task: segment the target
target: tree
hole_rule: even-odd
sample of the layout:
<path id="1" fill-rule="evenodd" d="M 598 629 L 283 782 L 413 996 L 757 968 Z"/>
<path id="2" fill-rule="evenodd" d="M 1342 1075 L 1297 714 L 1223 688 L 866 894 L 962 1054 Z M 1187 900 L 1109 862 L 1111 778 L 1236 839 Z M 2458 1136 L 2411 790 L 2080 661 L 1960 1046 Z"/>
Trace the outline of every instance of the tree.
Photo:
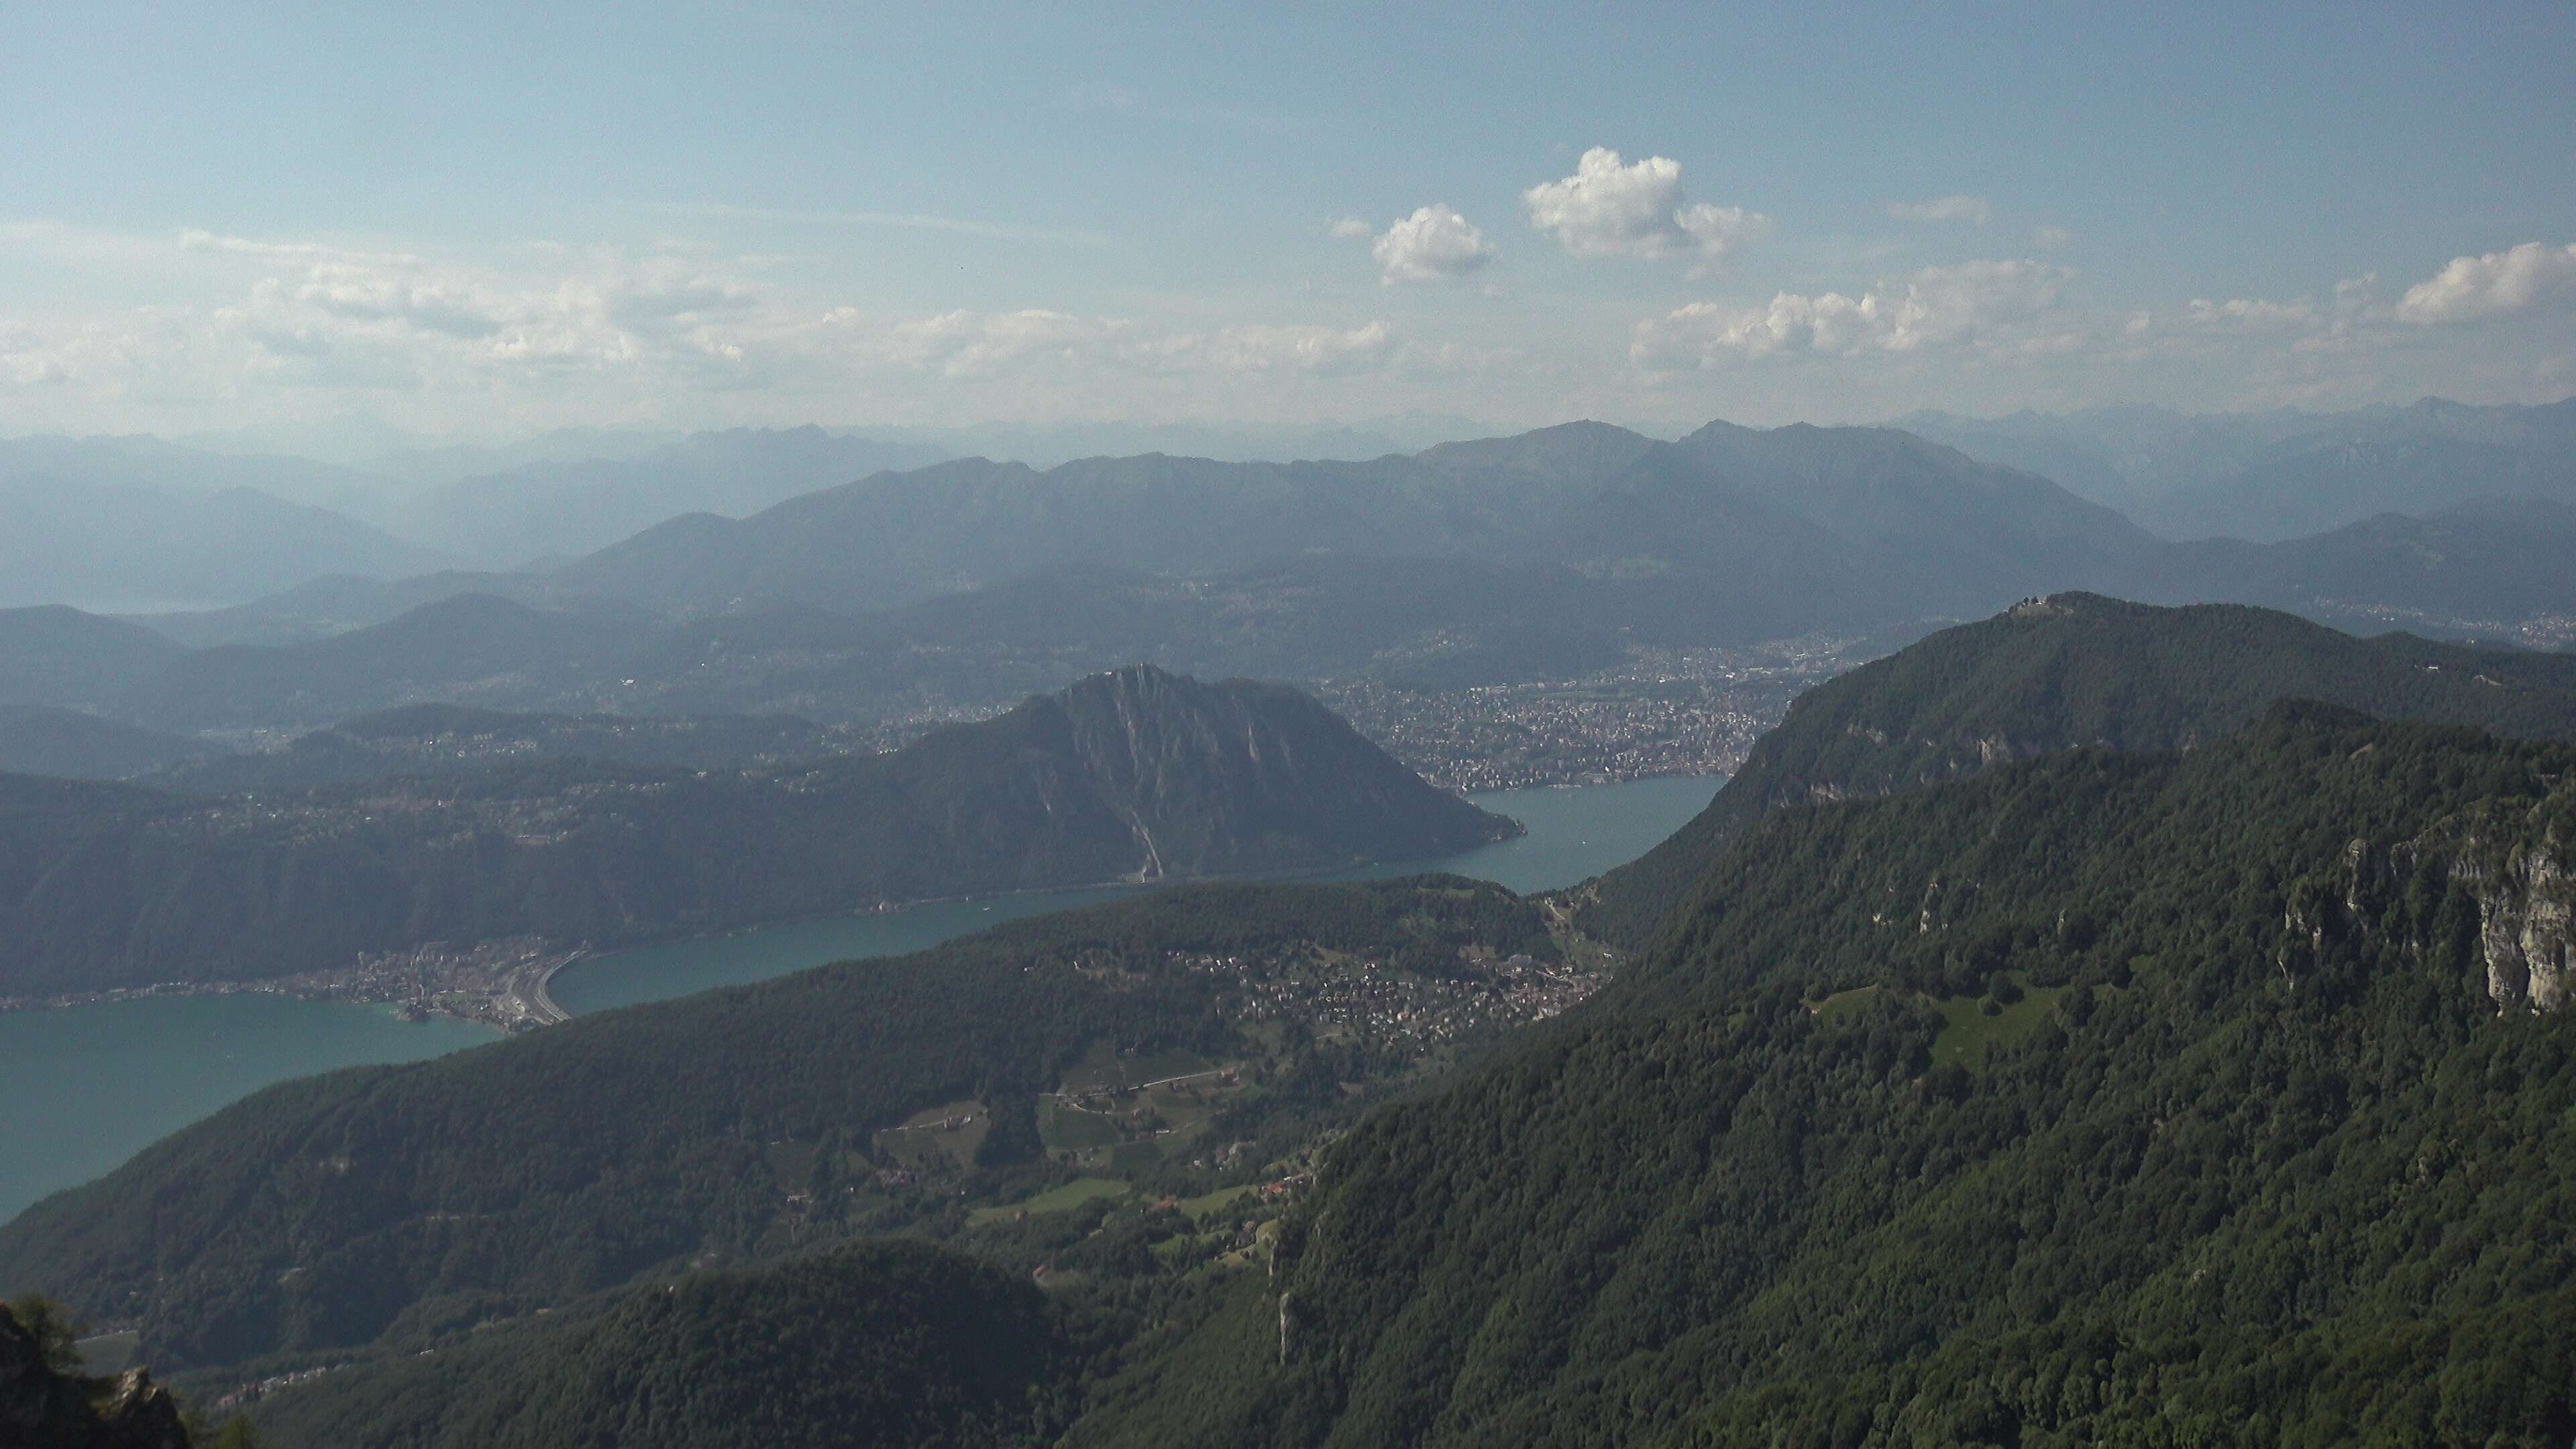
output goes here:
<path id="1" fill-rule="evenodd" d="M 77 1342 L 85 1329 L 64 1306 L 40 1294 L 28 1293 L 10 1303 L 9 1309 L 34 1340 L 41 1360 L 48 1370 L 61 1375 L 76 1376 L 82 1373 L 85 1364 Z"/>

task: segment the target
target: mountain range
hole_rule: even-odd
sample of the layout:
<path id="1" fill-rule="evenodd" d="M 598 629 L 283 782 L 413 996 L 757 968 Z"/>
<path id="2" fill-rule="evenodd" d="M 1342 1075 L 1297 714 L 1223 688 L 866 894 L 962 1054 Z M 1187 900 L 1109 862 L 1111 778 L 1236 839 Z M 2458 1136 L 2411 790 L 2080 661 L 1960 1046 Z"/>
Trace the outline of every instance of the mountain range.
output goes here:
<path id="1" fill-rule="evenodd" d="M 150 610 L 155 600 L 229 607 L 335 575 L 397 581 L 457 567 L 527 571 L 481 589 L 524 597 L 602 592 L 681 614 L 783 602 L 865 611 L 1068 565 L 1202 575 L 1312 551 L 1612 566 L 1631 542 L 1592 526 L 1586 506 L 1678 502 L 1669 460 L 1622 484 L 1620 474 L 1666 444 L 1593 423 L 1403 452 L 1390 436 L 1102 433 L 1091 442 L 1205 444 L 1213 456 L 1081 456 L 984 439 L 1049 467 L 955 457 L 977 438 L 897 430 L 875 439 L 806 428 L 667 435 L 569 434 L 516 450 L 394 450 L 356 467 L 127 438 L 0 442 L 0 509 L 25 556 L 10 560 L 16 599 Z M 1980 612 L 1999 573 L 2028 592 L 2082 586 L 2153 597 L 2309 605 L 2433 609 L 2417 599 L 2375 596 L 2367 577 L 2300 578 L 2301 567 L 2158 554 L 2099 515 L 2077 522 L 2077 499 L 2118 510 L 2158 535 L 2286 545 L 2395 514 L 2416 520 L 2498 501 L 2576 504 L 2576 403 L 2483 409 L 2430 398 L 2409 408 L 2191 416 L 2134 408 L 1976 420 L 1923 412 L 1899 420 L 1902 430 L 1968 455 L 1930 465 L 1879 430 L 1707 427 L 1670 446 L 1724 493 L 1661 521 L 1712 548 L 1699 566 L 1885 611 Z M 1996 507 L 1996 467 L 2066 485 L 2023 494 L 2030 515 Z M 344 603 L 302 621 L 306 631 L 353 622 Z M 1937 528 L 1914 553 L 1889 549 L 1927 521 Z M 1936 607 L 1974 580 L 1982 589 L 1966 610 Z M 1802 535 L 1757 499 L 1821 530 Z M 353 621 L 382 622 L 399 609 L 380 606 Z M 1456 435 L 1448 419 L 1414 436 Z M 865 566 L 834 574 L 835 552 Z"/>
<path id="2" fill-rule="evenodd" d="M 1895 424 L 1988 461 L 2042 473 L 2170 538 L 2226 537 L 2269 543 L 2332 531 L 2386 513 L 2432 515 L 2486 499 L 2576 503 L 2576 398 L 2549 405 L 2478 407 L 2430 397 L 2406 407 L 2373 407 L 2340 414 L 2279 412 L 2188 416 L 2151 408 L 2100 408 L 2054 416 L 2026 413 L 1988 421 L 1917 412 Z"/>
<path id="3" fill-rule="evenodd" d="M 830 1417 L 906 1372 L 887 1352 L 851 1347 L 849 1386 L 782 1380 L 752 1347 L 836 1304 L 876 1322 L 882 1279 L 961 1269 L 811 1255 L 824 1242 L 899 1226 L 1043 1283 L 1083 1364 L 1007 1375 L 1039 1415 L 985 1442 L 1089 1446 L 1854 1443 L 2556 1443 L 2576 1421 L 2576 1255 L 2557 1226 L 2576 1188 L 2566 858 L 2576 834 L 2562 660 L 2396 638 L 2360 642 L 2281 615 L 2062 597 L 1934 637 L 1809 695 L 1752 779 L 1744 824 L 1691 840 L 1696 871 L 1667 918 L 1588 1001 L 1369 1105 L 1366 1057 L 1313 1028 L 1358 1017 L 1224 1014 L 1219 1003 L 1272 1001 L 1290 963 L 1397 962 L 1460 973 L 1511 954 L 1563 973 L 1588 949 L 1552 905 L 1440 878 L 1361 887 L 1204 887 L 1026 922 L 923 954 L 603 1015 L 455 1057 L 274 1087 L 0 1228 L 0 1284 L 46 1284 L 218 1383 L 332 1367 L 315 1389 L 281 1388 L 250 1416 L 290 1446 L 462 1442 L 463 1424 L 517 1434 L 510 1389 L 540 1372 L 595 1412 L 713 1425 L 675 1384 L 718 1402 L 738 1372 L 776 1440 L 865 1434 Z M 1308 1064 L 1263 1077 L 1253 1102 L 1296 1101 L 1310 1159 L 1225 1114 L 1190 1162 L 1155 1154 L 1140 1196 L 1060 1157 L 1146 1075 L 1201 1070 L 1274 1040 Z M 919 1300 L 871 1343 L 950 1341 L 932 1305 Z M 943 1152 L 950 1207 L 907 1195 L 915 1165 Z M 2279 696 L 2325 685 L 2420 722 Z M 959 1112 L 992 1120 L 948 1149 L 915 1147 L 909 1132 L 957 1133 Z"/>
<path id="4" fill-rule="evenodd" d="M 2546 643 L 2564 640 L 2576 594 L 2559 562 L 2576 542 L 2576 509 L 2542 501 L 2476 503 L 2423 517 L 2388 514 L 2293 542 L 2166 542 L 2035 474 L 1987 464 L 1896 429 L 1706 427 L 1670 444 L 1592 423 L 1351 463 L 1227 463 L 1168 457 L 1082 460 L 1049 471 L 964 459 L 810 492 L 739 519 L 688 514 L 545 573 L 443 572 L 403 580 L 323 579 L 253 604 L 151 621 L 194 653 L 137 644 L 111 626 L 23 613 L 0 615 L 0 700 L 78 710 L 166 734 L 260 745 L 412 702 L 567 715 L 797 715 L 831 728 L 990 710 L 1071 676 L 1140 660 L 1195 673 L 1446 689 L 1582 676 L 1620 667 L 1639 649 L 1739 647 L 1795 637 L 1903 637 L 2025 597 L 2086 589 L 2162 603 L 2228 600 L 2293 610 L 2339 625 Z"/>
<path id="5" fill-rule="evenodd" d="M 1795 590 L 1826 615 L 1914 610 L 1993 589 L 1997 576 L 2102 566 L 2147 536 L 2039 478 L 2008 474 L 1899 433 L 1795 428 L 1763 433 L 1717 424 L 1670 445 L 1601 424 L 1582 423 L 1359 463 L 1226 463 L 1160 456 L 1079 460 L 1045 472 L 971 459 L 826 489 L 743 519 L 680 517 L 558 571 L 559 585 L 679 615 L 794 603 L 846 611 L 883 609 L 1006 581 L 1042 568 L 1090 567 L 1197 576 L 1321 553 L 1605 569 L 1633 560 L 1681 574 L 1702 591 L 1743 578 Z"/>
<path id="6" fill-rule="evenodd" d="M 835 435 L 810 426 L 779 430 L 738 429 L 689 435 L 636 456 L 531 461 L 512 468 L 353 497 L 340 505 L 381 526 L 484 568 L 516 568 L 588 554 L 671 517 L 696 512 L 736 515 L 756 512 L 799 495 L 883 471 L 920 468 L 949 456 L 940 448 Z"/>

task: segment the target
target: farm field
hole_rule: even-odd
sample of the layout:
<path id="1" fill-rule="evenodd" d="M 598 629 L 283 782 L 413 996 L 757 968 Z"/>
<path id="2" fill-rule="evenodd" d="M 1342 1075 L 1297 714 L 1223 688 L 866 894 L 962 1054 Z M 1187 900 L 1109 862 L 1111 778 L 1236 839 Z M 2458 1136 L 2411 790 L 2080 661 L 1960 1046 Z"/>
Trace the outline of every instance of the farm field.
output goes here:
<path id="1" fill-rule="evenodd" d="M 979 1209 L 969 1215 L 969 1223 L 978 1226 L 1012 1218 L 1022 1213 L 1035 1215 L 1072 1210 L 1095 1200 L 1125 1196 L 1132 1190 L 1128 1183 L 1106 1178 L 1086 1177 L 1076 1179 L 1017 1203 Z"/>

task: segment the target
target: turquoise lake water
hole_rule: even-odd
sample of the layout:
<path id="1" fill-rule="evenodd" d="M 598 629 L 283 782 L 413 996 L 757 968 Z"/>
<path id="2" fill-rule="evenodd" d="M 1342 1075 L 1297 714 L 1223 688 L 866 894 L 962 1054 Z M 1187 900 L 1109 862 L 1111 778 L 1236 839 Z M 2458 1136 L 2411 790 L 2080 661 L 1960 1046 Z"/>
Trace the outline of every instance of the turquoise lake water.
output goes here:
<path id="1" fill-rule="evenodd" d="M 343 1067 L 419 1060 L 495 1039 L 493 1032 L 455 1022 L 405 1023 L 385 1009 L 317 1003 L 261 994 L 146 999 L 52 1011 L 0 1014 L 0 1222 L 47 1193 L 96 1177 L 159 1138 L 273 1082 Z M 1003 921 L 1117 898 L 1131 889 L 1034 893 L 920 906 L 896 913 L 812 920 L 612 953 L 573 965 L 557 976 L 552 992 L 567 1010 L 583 1013 L 762 979 L 829 962 L 914 951 Z M 1530 834 L 1451 857 L 1376 866 L 1332 878 L 1381 878 L 1439 870 L 1489 879 L 1521 892 L 1568 886 L 1642 854 L 1707 805 L 1721 779 L 1651 779 L 1610 786 L 1495 792 L 1474 797 L 1478 804 L 1523 821 Z"/>
<path id="2" fill-rule="evenodd" d="M 896 913 L 815 919 L 621 951 L 573 964 L 557 975 L 551 989 L 558 1003 L 575 1015 L 755 981 L 835 961 L 901 954 L 1013 919 L 1095 904 L 1136 893 L 1137 887 L 1027 893 L 924 905 Z M 1605 786 L 1491 792 L 1473 797 L 1480 806 L 1522 821 L 1529 834 L 1450 857 L 1374 865 L 1317 879 L 1372 879 L 1441 871 L 1488 879 L 1520 892 L 1566 887 L 1634 858 L 1670 835 L 1708 803 L 1721 780 L 1662 778 Z"/>
<path id="3" fill-rule="evenodd" d="M 491 1030 L 451 1021 L 403 1022 L 391 1010 L 249 994 L 152 998 L 56 1010 L 0 1014 L 0 1222 L 47 1193 L 102 1175 L 148 1144 L 273 1082 L 347 1067 L 424 1059 L 497 1039 Z"/>

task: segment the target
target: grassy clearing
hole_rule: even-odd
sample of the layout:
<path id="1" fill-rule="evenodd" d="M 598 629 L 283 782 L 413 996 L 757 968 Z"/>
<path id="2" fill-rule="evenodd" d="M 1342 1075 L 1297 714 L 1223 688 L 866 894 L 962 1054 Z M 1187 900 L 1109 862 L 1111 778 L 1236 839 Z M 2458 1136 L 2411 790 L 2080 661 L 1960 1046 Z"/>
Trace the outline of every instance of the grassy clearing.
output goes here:
<path id="1" fill-rule="evenodd" d="M 1019 1213 L 1042 1214 L 1072 1210 L 1094 1200 L 1126 1196 L 1131 1190 L 1127 1183 L 1105 1178 L 1079 1178 L 1039 1194 L 1019 1203 L 979 1209 L 969 1215 L 970 1224 L 978 1225 L 1011 1219 Z"/>
<path id="2" fill-rule="evenodd" d="M 1194 1219 L 1200 1219 L 1224 1210 L 1239 1201 L 1255 1193 L 1257 1189 L 1252 1183 L 1223 1189 L 1203 1196 L 1179 1200 L 1177 1206 L 1180 1211 Z"/>
<path id="3" fill-rule="evenodd" d="M 792 1141 L 769 1143 L 764 1149 L 764 1156 L 780 1191 L 794 1193 L 807 1191 L 811 1186 L 817 1153 L 815 1144 Z"/>
<path id="4" fill-rule="evenodd" d="M 2032 988 L 2022 981 L 2023 999 L 2004 1007 L 1998 1015 L 1986 1015 L 1982 998 L 1957 998 L 1932 1003 L 1949 1024 L 1934 1038 L 1933 1055 L 1936 1064 L 1956 1062 L 1973 1074 L 1983 1075 L 1988 1054 L 1995 1047 L 2012 1045 L 2026 1038 L 2046 1021 L 2068 988 Z"/>
<path id="5" fill-rule="evenodd" d="M 900 1128 L 874 1133 L 873 1144 L 878 1157 L 917 1169 L 951 1166 L 962 1169 L 972 1164 L 974 1155 L 990 1128 L 990 1112 L 981 1101 L 965 1100 L 915 1112 Z"/>
<path id="6" fill-rule="evenodd" d="M 1823 1022 L 1830 1023 L 1843 1016 L 1856 1012 L 1877 998 L 1882 988 L 1871 986 L 1835 993 L 1819 1001 L 1810 1004 L 1810 1010 Z"/>
<path id="7" fill-rule="evenodd" d="M 1039 1121 L 1041 1140 L 1050 1151 L 1084 1151 L 1112 1146 L 1119 1140 L 1118 1128 L 1111 1119 L 1099 1113 L 1073 1109 L 1050 1101 L 1041 1103 Z"/>
<path id="8" fill-rule="evenodd" d="M 1058 1089 L 1072 1095 L 1094 1089 L 1121 1090 L 1149 1083 L 1211 1070 L 1215 1065 L 1198 1055 L 1183 1051 L 1160 1051 L 1134 1057 L 1121 1057 L 1108 1044 L 1095 1042 L 1083 1060 L 1067 1071 Z"/>

